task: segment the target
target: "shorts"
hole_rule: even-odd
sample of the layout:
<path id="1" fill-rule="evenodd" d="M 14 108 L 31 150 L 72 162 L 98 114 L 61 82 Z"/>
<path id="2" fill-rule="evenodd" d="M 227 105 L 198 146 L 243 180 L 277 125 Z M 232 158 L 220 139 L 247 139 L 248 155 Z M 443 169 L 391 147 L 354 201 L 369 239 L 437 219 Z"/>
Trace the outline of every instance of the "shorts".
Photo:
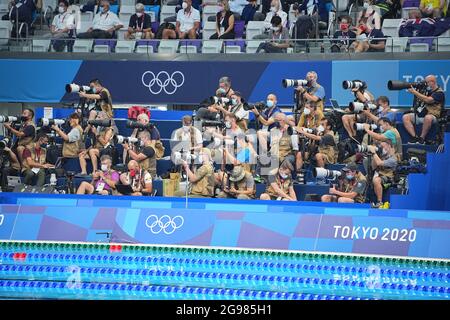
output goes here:
<path id="1" fill-rule="evenodd" d="M 424 117 L 420 117 L 416 116 L 415 118 L 414 113 L 410 113 L 406 115 L 408 116 L 411 121 L 412 122 L 416 124 L 423 124 L 424 122 Z M 436 124 L 437 122 L 437 118 L 433 115 L 429 114 L 433 117 L 432 124 Z"/>
<path id="2" fill-rule="evenodd" d="M 377 177 L 379 177 L 381 180 L 381 184 L 383 185 L 387 184 L 391 184 L 393 181 L 393 179 L 387 176 L 380 176 L 377 171 L 376 173 L 375 171 L 374 178 Z"/>
<path id="3" fill-rule="evenodd" d="M 105 189 L 103 190 L 108 192 L 108 195 L 112 195 L 112 189 Z M 101 195 L 101 193 L 96 191 L 95 190 L 94 194 Z"/>

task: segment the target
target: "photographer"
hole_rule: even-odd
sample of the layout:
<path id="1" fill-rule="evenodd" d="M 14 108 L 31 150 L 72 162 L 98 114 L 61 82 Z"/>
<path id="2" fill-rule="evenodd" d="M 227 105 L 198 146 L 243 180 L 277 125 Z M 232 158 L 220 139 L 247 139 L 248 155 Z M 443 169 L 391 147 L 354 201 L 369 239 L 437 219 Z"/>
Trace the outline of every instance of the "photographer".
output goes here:
<path id="1" fill-rule="evenodd" d="M 234 166 L 233 170 L 230 176 L 226 175 L 224 178 L 222 191 L 216 196 L 219 198 L 232 198 L 236 199 L 247 200 L 254 199 L 255 193 L 255 183 L 252 174 L 247 172 L 242 166 L 238 165 Z"/>
<path id="2" fill-rule="evenodd" d="M 234 115 L 236 118 L 238 126 L 245 132 L 248 128 L 249 115 L 249 111 L 245 111 L 242 101 L 242 96 L 240 92 L 234 91 L 231 97 L 231 105 L 224 107 L 220 105 L 216 105 L 216 108 L 221 111 L 224 117 L 228 115 Z"/>
<path id="3" fill-rule="evenodd" d="M 131 160 L 128 164 L 128 172 L 120 174 L 120 182 L 125 185 L 130 185 L 133 190 L 132 196 L 150 195 L 152 191 L 152 175 L 146 170 L 141 167 L 137 161 Z"/>
<path id="4" fill-rule="evenodd" d="M 323 112 L 317 109 L 317 103 L 312 101 L 307 101 L 305 104 L 304 108 L 297 126 L 298 129 L 303 128 L 303 127 L 311 129 L 316 128 L 319 126 L 320 122 L 323 118 L 324 117 Z M 294 125 L 293 123 L 290 124 Z"/>
<path id="5" fill-rule="evenodd" d="M 403 123 L 405 128 L 412 138 L 410 139 L 409 143 L 416 143 L 423 144 L 425 143 L 425 139 L 432 125 L 433 124 L 437 123 L 437 119 L 441 116 L 441 113 L 445 106 L 445 92 L 437 85 L 437 81 L 435 75 L 428 75 L 425 79 L 427 86 L 427 93 L 423 94 L 412 87 L 407 91 L 412 93 L 419 101 L 423 103 L 425 107 L 423 111 L 418 114 L 408 113 L 403 115 Z M 416 134 L 414 124 L 423 124 L 421 135 L 418 137 Z"/>
<path id="6" fill-rule="evenodd" d="M 376 104 L 379 108 L 376 112 L 375 114 L 366 109 L 362 111 L 362 113 L 375 123 L 377 123 L 379 119 L 384 117 L 388 118 L 391 122 L 392 124 L 395 123 L 396 116 L 395 112 L 391 110 L 390 106 L 390 102 L 387 96 L 381 96 L 376 99 Z"/>
<path id="7" fill-rule="evenodd" d="M 179 141 L 188 142 L 189 144 L 188 150 L 183 150 L 184 152 L 188 152 L 193 154 L 197 154 L 203 147 L 203 140 L 202 135 L 199 129 L 193 126 L 193 120 L 191 116 L 185 115 L 182 119 L 182 127 L 174 131 L 171 139 L 175 141 Z"/>
<path id="8" fill-rule="evenodd" d="M 0 152 L 0 156 L 1 182 L 1 189 L 3 192 L 7 190 L 8 185 L 8 181 L 7 176 L 19 176 L 21 168 L 20 163 L 16 155 L 9 147 L 5 146 Z"/>
<path id="9" fill-rule="evenodd" d="M 146 131 L 144 131 L 140 138 L 141 142 L 141 146 L 137 147 L 134 151 L 128 143 L 124 143 L 123 146 L 124 150 L 127 151 L 128 156 L 127 158 L 138 162 L 139 166 L 144 170 L 148 171 L 152 176 L 152 177 L 156 177 L 156 153 L 155 146 L 154 142 L 150 138 L 150 134 Z"/>
<path id="10" fill-rule="evenodd" d="M 344 179 L 339 179 L 338 188 L 336 189 L 334 185 L 329 190 L 329 194 L 324 195 L 320 198 L 322 202 L 328 202 L 351 203 L 365 203 L 365 193 L 367 185 L 367 181 L 365 176 L 359 171 L 357 165 L 352 162 L 342 169 L 342 170 L 345 175 Z"/>
<path id="11" fill-rule="evenodd" d="M 269 184 L 266 189 L 265 193 L 261 194 L 260 200 L 274 200 L 293 201 L 297 201 L 297 199 L 293 186 L 292 176 L 293 166 L 289 161 L 284 161 L 279 168 L 274 170 L 273 174 L 269 175 Z"/>
<path id="12" fill-rule="evenodd" d="M 203 102 L 198 110 L 196 114 L 196 120 L 217 120 L 219 111 L 216 107 L 216 104 L 209 105 L 205 105 L 205 102 Z M 231 88 L 231 79 L 226 76 L 219 79 L 219 87 L 216 91 L 216 96 L 218 97 L 231 98 L 235 91 Z"/>
<path id="13" fill-rule="evenodd" d="M 8 129 L 11 133 L 17 137 L 18 139 L 15 144 L 16 148 L 16 152 L 18 156 L 19 161 L 22 162 L 22 155 L 25 148 L 26 147 L 33 143 L 34 138 L 35 140 L 36 129 L 35 125 L 33 121 L 34 115 L 34 111 L 27 108 L 22 111 L 21 119 L 20 117 L 22 123 L 19 130 L 17 130 L 9 123 L 3 123 L 4 127 Z"/>
<path id="14" fill-rule="evenodd" d="M 146 137 L 148 132 L 150 136 L 150 140 L 153 142 L 159 141 L 161 139 L 159 131 L 156 126 L 152 125 L 151 128 L 144 128 L 146 129 L 136 128 L 134 129 L 131 135 L 131 137 L 135 137 L 140 139 L 144 134 Z M 146 113 L 142 113 L 137 116 L 137 122 L 144 126 L 148 126 L 149 122 L 150 124 L 150 119 L 149 117 Z"/>
<path id="15" fill-rule="evenodd" d="M 88 149 L 83 151 L 79 154 L 79 158 L 82 176 L 87 174 L 86 166 L 87 167 L 86 159 L 91 159 L 93 172 L 97 171 L 98 165 L 97 159 L 101 156 L 112 149 L 104 149 L 109 146 L 110 146 L 111 141 L 114 135 L 114 128 L 110 126 L 111 127 L 106 127 L 100 126 L 96 128 L 95 126 L 88 125 L 87 129 L 94 135 L 95 139 L 95 144 Z M 106 114 L 103 111 L 98 113 L 97 120 L 107 120 L 108 118 Z M 112 154 L 109 155 L 112 156 Z"/>
<path id="16" fill-rule="evenodd" d="M 113 113 L 112 98 L 109 90 L 104 87 L 103 86 L 99 79 L 92 79 L 89 84 L 92 93 L 87 93 L 82 91 L 78 92 L 79 96 L 87 99 L 96 101 L 95 106 L 95 110 L 92 110 L 89 114 L 89 120 L 92 120 L 96 118 L 97 112 L 104 111 L 110 120 L 113 118 Z"/>
<path id="17" fill-rule="evenodd" d="M 93 174 L 93 179 L 90 183 L 83 181 L 80 185 L 77 191 L 77 194 L 93 194 L 93 193 L 101 195 L 112 195 L 112 191 L 119 180 L 119 173 L 111 169 L 112 159 L 107 155 L 105 155 L 100 158 L 101 164 L 101 170 L 94 169 Z"/>
<path id="18" fill-rule="evenodd" d="M 311 71 L 306 74 L 306 80 L 308 81 L 306 87 L 301 86 L 297 86 L 295 90 L 296 90 L 296 98 L 298 103 L 299 109 L 298 111 L 302 112 L 304 107 L 308 101 L 316 102 L 317 106 L 317 110 L 323 112 L 324 107 L 325 91 L 321 85 L 317 83 L 318 77 L 317 73 L 315 71 Z"/>
<path id="19" fill-rule="evenodd" d="M 381 134 L 375 133 L 371 128 L 369 124 L 365 124 L 364 127 L 365 130 L 368 135 L 377 141 L 383 142 L 390 141 L 394 148 L 398 161 L 402 161 L 402 143 L 400 134 L 397 129 L 392 126 L 392 122 L 387 118 L 379 118 L 378 125 L 380 129 Z"/>
<path id="20" fill-rule="evenodd" d="M 299 151 L 298 140 L 298 136 L 294 134 L 289 134 L 287 119 L 286 115 L 283 113 L 278 113 L 275 117 L 277 123 L 277 127 L 272 128 L 270 131 L 270 154 L 273 156 L 277 156 L 280 164 L 284 161 L 289 161 L 293 166 L 295 163 L 295 152 Z"/>
<path id="21" fill-rule="evenodd" d="M 35 176 L 37 176 L 37 181 L 35 185 L 40 187 L 44 185 L 45 181 L 46 173 L 46 169 L 54 168 L 54 165 L 46 163 L 46 147 L 48 143 L 48 136 L 44 133 L 40 133 L 37 137 L 36 142 L 31 144 L 27 146 L 23 152 L 22 159 L 23 157 L 22 166 L 22 173 L 24 176 L 24 183 L 31 186 Z"/>
<path id="22" fill-rule="evenodd" d="M 212 164 L 211 151 L 204 147 L 199 155 L 199 159 L 201 165 L 194 174 L 191 170 L 187 162 L 183 160 L 182 165 L 187 175 L 189 183 L 188 196 L 192 198 L 208 198 L 214 196 L 214 191 L 215 181 L 214 168 Z M 184 197 L 186 192 L 177 192 L 174 194 L 178 197 Z"/>
<path id="23" fill-rule="evenodd" d="M 52 125 L 52 129 L 63 139 L 63 147 L 62 154 L 64 158 L 78 158 L 80 152 L 84 149 L 83 140 L 83 131 L 79 123 L 80 121 L 80 117 L 78 113 L 74 113 L 69 116 L 69 124 L 71 128 L 70 132 L 67 134 L 61 129 L 56 125 Z"/>
<path id="24" fill-rule="evenodd" d="M 262 130 L 267 131 L 273 128 L 275 125 L 276 120 L 275 119 L 275 115 L 282 112 L 280 108 L 277 105 L 277 97 L 273 94 L 269 94 L 267 97 L 266 104 L 266 108 L 261 113 L 257 108 L 253 108 L 252 111 L 255 115 L 256 120 L 257 120 L 263 125 Z"/>
<path id="25" fill-rule="evenodd" d="M 380 143 L 380 148 L 382 148 L 381 156 L 378 155 L 374 146 L 368 146 L 368 150 L 373 154 L 372 163 L 372 168 L 375 170 L 374 175 L 372 180 L 375 194 L 377 198 L 377 203 L 373 206 L 377 208 L 382 206 L 383 187 L 392 183 L 394 177 L 394 173 L 397 166 L 397 159 L 395 151 L 392 144 L 391 140 L 387 140 Z"/>

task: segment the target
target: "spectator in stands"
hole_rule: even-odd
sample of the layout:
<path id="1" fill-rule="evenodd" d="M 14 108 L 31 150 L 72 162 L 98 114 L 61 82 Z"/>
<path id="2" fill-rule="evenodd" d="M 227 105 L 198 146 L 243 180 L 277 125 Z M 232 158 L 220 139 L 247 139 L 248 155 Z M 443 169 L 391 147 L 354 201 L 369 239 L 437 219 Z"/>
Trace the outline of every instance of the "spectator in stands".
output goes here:
<path id="1" fill-rule="evenodd" d="M 410 139 L 409 143 L 416 143 L 423 144 L 425 143 L 425 139 L 430 129 L 432 124 L 437 123 L 437 119 L 441 117 L 441 113 L 445 105 L 445 93 L 437 84 L 436 76 L 432 75 L 428 75 L 425 79 L 427 86 L 427 93 L 426 95 L 419 92 L 415 89 L 411 87 L 408 91 L 414 95 L 420 101 L 424 103 L 425 107 L 424 111 L 417 111 L 419 114 L 410 113 L 403 115 L 403 123 L 407 132 L 411 135 L 412 139 Z M 421 135 L 418 137 L 415 131 L 414 124 L 423 124 Z"/>
<path id="2" fill-rule="evenodd" d="M 364 30 L 362 31 L 375 29 L 380 30 L 381 28 L 381 18 L 379 14 L 375 9 L 375 0 L 364 0 L 363 6 L 363 10 L 358 13 L 357 18 L 357 25 L 361 27 L 361 26 L 365 26 Z"/>
<path id="3" fill-rule="evenodd" d="M 333 38 L 338 40 L 331 40 L 332 45 L 330 50 L 333 52 L 347 52 L 350 46 L 353 42 L 357 35 L 350 29 L 351 25 L 351 18 L 348 16 L 344 16 L 340 17 L 339 30 L 334 33 Z"/>
<path id="4" fill-rule="evenodd" d="M 359 113 L 352 112 L 348 109 L 344 110 L 349 114 L 342 115 L 342 121 L 343 125 L 347 132 L 350 137 L 355 137 L 357 132 L 354 127 L 355 122 L 361 123 L 366 122 L 368 117 L 363 113 L 357 114 Z M 372 103 L 374 100 L 374 96 L 368 91 L 366 86 L 364 86 L 359 88 L 355 88 L 351 90 L 355 97 L 354 102 L 367 103 Z M 360 81 L 359 79 L 354 81 Z"/>
<path id="5" fill-rule="evenodd" d="M 282 10 L 282 6 L 281 5 L 280 0 L 272 0 L 271 3 L 270 12 L 267 13 L 265 20 L 264 19 L 266 29 L 269 29 L 272 25 L 272 18 L 275 16 L 279 16 L 282 20 L 281 24 L 283 27 L 287 27 L 287 13 Z"/>
<path id="6" fill-rule="evenodd" d="M 230 8 L 231 12 L 236 13 L 238 13 L 241 17 L 243 10 L 247 4 L 247 0 L 230 0 L 229 3 Z"/>
<path id="7" fill-rule="evenodd" d="M 44 133 L 40 133 L 37 137 L 36 141 L 25 148 L 23 152 L 22 159 L 23 157 L 22 166 L 22 172 L 24 176 L 24 183 L 31 186 L 36 175 L 37 177 L 36 186 L 43 186 L 45 182 L 46 173 L 45 169 L 55 168 L 53 167 L 55 166 L 46 162 L 46 147 L 48 143 L 48 136 Z"/>
<path id="8" fill-rule="evenodd" d="M 126 150 L 128 154 L 127 159 L 131 159 L 137 161 L 140 167 L 144 170 L 148 171 L 152 176 L 152 177 L 156 177 L 156 158 L 157 160 L 155 143 L 151 139 L 149 131 L 143 131 L 140 137 L 141 145 L 135 148 L 130 148 L 130 144 L 124 142 L 123 146 L 124 150 Z"/>
<path id="9" fill-rule="evenodd" d="M 446 1 L 444 0 L 421 0 L 419 8 L 424 18 L 425 17 L 436 18 L 440 18 L 443 14 Z"/>
<path id="10" fill-rule="evenodd" d="M 377 201 L 373 206 L 377 208 L 381 207 L 383 203 L 382 204 L 383 189 L 384 187 L 393 183 L 394 173 L 397 166 L 397 159 L 395 150 L 390 139 L 385 141 L 381 142 L 379 148 L 383 149 L 380 157 L 376 151 L 375 146 L 368 146 L 368 150 L 372 153 L 372 168 L 375 170 L 372 182 L 373 182 L 374 191 L 377 199 Z"/>
<path id="11" fill-rule="evenodd" d="M 402 0 L 403 1 L 397 0 L 378 0 L 375 5 L 380 11 L 381 21 L 382 23 L 384 19 L 395 19 L 400 15 L 398 14 L 401 10 L 402 6 L 401 2 L 405 2 Z"/>
<path id="12" fill-rule="evenodd" d="M 174 131 L 171 138 L 174 141 L 181 141 L 186 143 L 179 147 L 176 151 L 181 151 L 196 154 L 203 148 L 203 142 L 202 135 L 199 129 L 193 126 L 193 120 L 191 116 L 185 115 L 182 119 L 182 127 Z"/>
<path id="13" fill-rule="evenodd" d="M 152 175 L 146 170 L 141 167 L 137 161 L 131 160 L 128 164 L 128 172 L 120 174 L 120 182 L 125 185 L 130 185 L 133 190 L 132 196 L 150 195 L 152 191 Z"/>
<path id="14" fill-rule="evenodd" d="M 257 10 L 258 5 L 257 4 L 257 0 L 247 0 L 248 4 L 243 8 L 241 16 L 241 20 L 245 21 L 245 25 L 247 25 L 249 21 L 252 21 Z"/>
<path id="15" fill-rule="evenodd" d="M 112 195 L 112 192 L 116 184 L 119 180 L 119 173 L 111 169 L 112 163 L 112 159 L 108 155 L 104 155 L 100 158 L 101 164 L 101 170 L 95 169 L 93 173 L 93 178 L 91 182 L 83 181 L 80 185 L 77 191 L 77 194 L 91 194 L 108 195 Z"/>
<path id="16" fill-rule="evenodd" d="M 215 183 L 214 168 L 212 164 L 211 152 L 208 148 L 203 148 L 199 155 L 199 160 L 201 165 L 194 174 L 189 167 L 189 164 L 185 161 L 182 162 L 183 169 L 184 169 L 187 175 L 189 183 L 190 184 L 189 189 L 188 196 L 194 198 L 208 198 L 214 196 L 214 189 Z M 175 192 L 176 196 L 184 196 L 186 192 Z"/>
<path id="17" fill-rule="evenodd" d="M 79 94 L 80 97 L 92 100 L 95 100 L 95 110 L 92 110 L 89 115 L 89 120 L 92 120 L 96 118 L 98 112 L 102 111 L 105 112 L 108 118 L 111 119 L 113 118 L 113 114 L 112 99 L 110 92 L 107 88 L 103 87 L 102 82 L 98 79 L 92 79 L 89 84 L 91 88 L 91 93 L 87 93 L 80 91 Z"/>
<path id="18" fill-rule="evenodd" d="M 10 3 L 10 11 L 2 17 L 2 20 L 9 20 L 10 16 L 11 16 L 12 23 L 17 23 L 16 20 L 20 23 L 26 23 L 29 31 L 31 31 L 33 19 L 33 16 L 37 9 L 42 9 L 42 0 L 12 0 Z M 16 25 L 14 25 L 12 29 L 11 38 L 19 37 L 16 34 Z M 25 27 L 20 35 L 25 36 Z"/>
<path id="19" fill-rule="evenodd" d="M 146 14 L 144 5 L 142 3 L 138 3 L 135 7 L 136 13 L 130 17 L 128 29 L 124 36 L 126 40 L 135 39 L 153 39 L 154 35 L 151 28 L 151 19 L 150 15 Z"/>
<path id="20" fill-rule="evenodd" d="M 334 184 L 329 190 L 329 194 L 324 195 L 320 198 L 322 202 L 328 202 L 351 203 L 365 203 L 365 193 L 367 185 L 367 181 L 365 176 L 359 171 L 357 165 L 353 163 L 349 163 L 343 170 L 343 178 L 339 179 L 338 185 L 337 189 Z"/>
<path id="21" fill-rule="evenodd" d="M 80 153 L 84 148 L 83 141 L 82 136 L 83 138 L 83 130 L 79 123 L 80 121 L 80 117 L 78 113 L 72 113 L 69 118 L 69 124 L 71 128 L 70 132 L 67 134 L 56 125 L 53 125 L 52 128 L 63 140 L 63 146 L 62 153 L 63 157 L 68 158 L 78 158 Z"/>
<path id="22" fill-rule="evenodd" d="M 400 134 L 397 129 L 393 125 L 390 119 L 385 117 L 379 119 L 377 123 L 380 129 L 381 133 L 377 133 L 372 130 L 371 129 L 369 124 L 364 124 L 364 128 L 367 134 L 375 140 L 381 142 L 390 141 L 397 155 L 398 160 L 401 161 L 402 159 L 402 143 Z"/>
<path id="23" fill-rule="evenodd" d="M 20 163 L 16 155 L 10 148 L 6 146 L 3 150 L 0 150 L 0 154 L 1 182 L 1 189 L 3 192 L 7 191 L 8 183 L 7 176 L 19 176 L 21 168 Z"/>
<path id="24" fill-rule="evenodd" d="M 422 13 L 418 10 L 412 10 L 408 12 L 409 19 L 403 19 L 400 24 L 399 29 L 399 37 L 431 37 L 435 35 L 436 25 L 436 21 L 431 18 L 422 18 Z"/>
<path id="25" fill-rule="evenodd" d="M 200 107 L 196 114 L 196 120 L 217 120 L 219 110 L 213 105 L 208 102 L 206 106 Z M 216 96 L 221 97 L 231 98 L 234 92 L 231 86 L 231 81 L 230 77 L 224 76 L 219 79 L 219 87 L 216 92 Z"/>
<path id="26" fill-rule="evenodd" d="M 237 165 L 233 169 L 229 177 L 225 174 L 222 191 L 216 196 L 219 198 L 229 198 L 245 200 L 249 200 L 254 199 L 255 193 L 255 182 L 252 174 L 246 171 L 243 166 Z"/>
<path id="27" fill-rule="evenodd" d="M 280 16 L 274 16 L 271 21 L 272 25 L 269 34 L 269 40 L 265 42 L 261 43 L 257 49 L 256 53 L 262 51 L 266 53 L 286 53 L 289 46 L 289 33 L 288 29 L 282 26 L 282 22 Z"/>
<path id="28" fill-rule="evenodd" d="M 86 166 L 87 167 L 86 159 L 91 159 L 93 171 L 94 173 L 97 169 L 98 165 L 97 159 L 106 153 L 111 151 L 113 146 L 111 145 L 111 141 L 114 135 L 114 129 L 112 126 L 106 127 L 101 126 L 97 128 L 88 124 L 87 129 L 93 134 L 94 138 L 95 144 L 88 149 L 81 152 L 80 151 L 79 158 L 82 176 L 87 174 Z M 108 118 L 104 112 L 99 112 L 97 119 L 100 120 L 107 120 Z"/>
<path id="29" fill-rule="evenodd" d="M 266 189 L 265 193 L 261 194 L 260 199 L 263 200 L 274 200 L 293 201 L 297 201 L 296 193 L 293 188 L 293 184 L 292 177 L 293 166 L 291 162 L 286 161 L 281 164 L 279 168 L 275 169 L 269 177 L 269 184 Z"/>
<path id="30" fill-rule="evenodd" d="M 161 0 L 138 0 L 135 2 L 140 3 L 144 5 L 157 6 L 161 6 Z"/>
<path id="31" fill-rule="evenodd" d="M 51 37 L 54 39 L 59 39 L 53 41 L 53 47 L 55 51 L 59 52 L 63 51 L 65 47 L 68 43 L 67 41 L 61 41 L 61 39 L 65 39 L 74 37 L 75 26 L 75 22 L 74 15 L 67 11 L 69 5 L 68 1 L 64 0 L 60 0 L 58 6 L 58 10 L 59 14 L 54 17 L 51 27 Z"/>
<path id="32" fill-rule="evenodd" d="M 10 131 L 14 135 L 18 138 L 18 139 L 13 149 L 16 149 L 19 161 L 22 162 L 22 154 L 25 148 L 26 147 L 33 143 L 34 138 L 35 140 L 36 129 L 35 125 L 33 121 L 34 115 L 34 111 L 27 108 L 22 111 L 21 120 L 22 123 L 18 131 L 12 127 L 11 123 L 3 123 L 4 127 Z"/>
<path id="33" fill-rule="evenodd" d="M 301 107 L 299 111 L 302 112 L 303 108 L 307 101 L 314 101 L 317 105 L 317 110 L 323 111 L 324 108 L 325 90 L 317 81 L 319 77 L 315 71 L 309 71 L 306 75 L 306 79 L 308 82 L 306 86 L 299 86 L 295 88 L 297 96 L 297 101 L 299 101 Z"/>
<path id="34" fill-rule="evenodd" d="M 192 0 L 184 0 L 182 6 L 182 10 L 178 10 L 176 21 L 176 26 L 175 30 L 168 29 L 164 29 L 162 37 L 164 39 L 196 39 L 200 28 L 200 14 L 198 10 L 192 7 Z"/>
<path id="35" fill-rule="evenodd" d="M 350 51 L 359 52 L 384 52 L 385 48 L 386 40 L 384 35 L 382 31 L 378 29 L 369 29 L 365 24 L 361 24 L 356 28 L 354 29 L 356 36 L 356 41 L 351 45 Z"/>
<path id="36" fill-rule="evenodd" d="M 78 38 L 83 39 L 110 39 L 115 37 L 115 32 L 123 27 L 122 23 L 119 19 L 116 14 L 110 11 L 110 4 L 108 0 L 102 0 L 100 3 L 101 9 L 100 13 L 96 14 L 93 20 L 92 25 L 87 31 L 88 32 L 78 34 Z"/>
<path id="37" fill-rule="evenodd" d="M 229 7 L 228 0 L 220 0 L 218 3 L 219 11 L 216 16 L 216 33 L 211 35 L 210 39 L 235 39 L 234 26 L 235 19 L 233 13 L 231 12 Z"/>

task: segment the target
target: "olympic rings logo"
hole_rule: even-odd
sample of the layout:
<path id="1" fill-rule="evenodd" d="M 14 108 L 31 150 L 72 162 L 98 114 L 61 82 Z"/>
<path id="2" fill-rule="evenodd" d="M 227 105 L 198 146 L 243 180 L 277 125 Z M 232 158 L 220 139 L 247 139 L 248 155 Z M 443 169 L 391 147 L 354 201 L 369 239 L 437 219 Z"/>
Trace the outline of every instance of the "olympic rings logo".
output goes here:
<path id="1" fill-rule="evenodd" d="M 164 215 L 160 218 L 155 215 L 150 215 L 146 220 L 146 225 L 150 230 L 154 234 L 158 234 L 162 231 L 168 235 L 174 233 L 178 229 L 182 227 L 184 223 L 184 218 L 181 216 L 176 216 L 172 218 L 168 215 Z"/>
<path id="2" fill-rule="evenodd" d="M 160 93 L 164 90 L 165 94 L 171 95 L 175 93 L 177 89 L 183 85 L 185 81 L 185 78 L 182 72 L 176 71 L 169 75 L 169 73 L 165 71 L 161 71 L 155 75 L 152 71 L 147 71 L 143 73 L 141 78 L 142 84 L 149 89 L 152 94 L 156 95 Z"/>

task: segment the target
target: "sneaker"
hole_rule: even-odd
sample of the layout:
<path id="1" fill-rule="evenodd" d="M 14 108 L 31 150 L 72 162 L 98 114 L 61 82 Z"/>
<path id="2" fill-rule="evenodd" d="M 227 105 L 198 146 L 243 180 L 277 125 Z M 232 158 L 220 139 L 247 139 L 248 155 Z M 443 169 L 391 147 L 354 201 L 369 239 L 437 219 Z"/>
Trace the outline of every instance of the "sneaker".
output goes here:
<path id="1" fill-rule="evenodd" d="M 423 145 L 425 144 L 425 140 L 423 138 L 419 137 L 417 138 L 417 142 L 415 143 Z"/>
<path id="2" fill-rule="evenodd" d="M 389 209 L 390 207 L 390 203 L 389 202 L 385 202 L 382 207 L 382 209 Z"/>
<path id="3" fill-rule="evenodd" d="M 376 203 L 372 203 L 372 208 L 377 208 L 381 209 L 383 205 L 383 204 L 382 202 L 378 202 Z"/>
<path id="4" fill-rule="evenodd" d="M 254 181 L 258 183 L 263 183 L 264 181 L 264 180 L 260 175 L 256 175 L 254 178 Z"/>
<path id="5" fill-rule="evenodd" d="M 411 137 L 408 142 L 408 144 L 417 144 L 419 140 L 419 137 Z"/>

